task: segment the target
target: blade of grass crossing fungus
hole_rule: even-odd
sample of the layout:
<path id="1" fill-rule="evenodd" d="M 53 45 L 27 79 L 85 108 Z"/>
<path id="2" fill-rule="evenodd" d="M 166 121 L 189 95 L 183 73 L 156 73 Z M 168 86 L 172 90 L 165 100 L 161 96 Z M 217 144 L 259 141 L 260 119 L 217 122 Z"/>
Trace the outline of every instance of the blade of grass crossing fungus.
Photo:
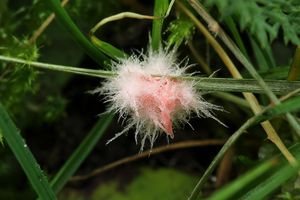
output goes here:
<path id="1" fill-rule="evenodd" d="M 171 77 L 175 78 L 194 81 L 196 83 L 196 87 L 200 90 L 214 92 L 214 91 L 233 92 L 243 92 L 264 93 L 264 91 L 259 85 L 257 81 L 253 79 L 244 79 L 222 78 L 215 78 L 199 77 L 193 76 L 195 77 Z M 114 71 L 98 70 L 69 66 L 59 65 L 37 62 L 23 60 L 21 59 L 8 57 L 0 55 L 0 60 L 8 62 L 12 62 L 24 64 L 34 67 L 62 72 L 70 73 L 88 76 L 94 77 L 105 78 L 109 78 L 116 75 Z M 267 84 L 274 93 L 283 95 L 296 89 L 300 87 L 300 81 L 271 80 L 264 80 Z M 154 76 L 159 76 L 158 74 Z"/>
<path id="2" fill-rule="evenodd" d="M 55 193 L 59 192 L 68 181 L 72 175 L 76 172 L 82 163 L 93 149 L 99 140 L 103 135 L 107 129 L 113 119 L 114 115 L 115 114 L 109 113 L 105 114 L 103 114 L 100 119 L 95 125 L 90 132 L 84 139 L 73 153 L 68 159 L 58 172 L 51 181 L 51 185 Z"/>
<path id="3" fill-rule="evenodd" d="M 21 166 L 32 186 L 38 195 L 40 199 L 47 200 L 52 200 L 57 199 L 49 184 L 47 178 L 41 170 L 39 165 L 35 159 L 29 148 L 20 134 L 19 131 L 9 116 L 2 104 L 0 102 L 0 132 L 2 133 L 5 140 L 15 156 Z"/>

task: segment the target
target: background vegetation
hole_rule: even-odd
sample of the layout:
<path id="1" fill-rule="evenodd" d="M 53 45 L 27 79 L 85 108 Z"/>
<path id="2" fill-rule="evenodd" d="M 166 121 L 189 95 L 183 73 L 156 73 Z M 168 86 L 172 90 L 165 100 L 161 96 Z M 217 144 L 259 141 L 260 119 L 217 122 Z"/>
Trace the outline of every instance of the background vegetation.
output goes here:
<path id="1" fill-rule="evenodd" d="M 0 149 L 0 199 L 86 199 L 197 199 L 201 198 L 220 199 L 300 199 L 299 179 L 297 175 L 300 158 L 300 130 L 298 114 L 300 99 L 298 95 L 300 60 L 300 2 L 296 0 L 253 0 L 249 1 L 211 0 L 192 1 L 176 0 L 169 15 L 166 15 L 170 2 L 166 0 L 147 1 L 131 0 L 108 1 L 100 0 L 80 0 L 66 1 L 63 9 L 58 0 L 28 0 L 24 1 L 10 0 L 0 0 L 0 98 L 0 136 L 2 145 Z M 212 81 L 198 86 L 207 101 L 223 106 L 226 111 L 214 114 L 229 127 L 224 127 L 210 119 L 192 118 L 190 122 L 194 130 L 187 126 L 175 130 L 175 139 L 168 144 L 164 136 L 158 139 L 151 154 L 147 152 L 138 155 L 139 147 L 134 142 L 134 135 L 131 131 L 108 145 L 104 143 L 124 127 L 112 114 L 98 115 L 105 111 L 104 97 L 87 93 L 99 86 L 104 79 L 90 76 L 97 73 L 87 69 L 110 70 L 110 62 L 123 55 L 138 51 L 146 50 L 149 43 L 155 49 L 160 45 L 177 48 L 179 59 L 188 58 L 188 63 L 198 63 L 189 70 L 198 72 L 194 78 L 213 76 Z M 99 20 L 126 11 L 158 16 L 155 20 L 124 19 L 108 23 L 97 31 L 96 36 L 107 43 L 91 43 L 88 33 Z M 57 70 L 44 70 L 22 63 L 4 61 L 4 58 L 18 58 L 24 60 L 63 65 L 70 74 Z M 76 66 L 87 70 L 79 75 L 66 66 Z M 240 83 L 230 82 L 232 78 L 242 79 Z M 54 20 L 48 19 L 54 11 L 57 15 Z"/>

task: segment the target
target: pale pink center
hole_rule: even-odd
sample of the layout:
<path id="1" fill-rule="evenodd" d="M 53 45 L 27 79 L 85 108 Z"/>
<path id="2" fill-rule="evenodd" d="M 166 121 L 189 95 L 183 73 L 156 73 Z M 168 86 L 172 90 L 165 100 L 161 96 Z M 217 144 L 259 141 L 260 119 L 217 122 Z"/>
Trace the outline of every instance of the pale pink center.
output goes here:
<path id="1" fill-rule="evenodd" d="M 179 98 L 182 96 L 177 89 L 178 89 L 177 85 L 180 83 L 167 78 L 147 77 L 141 77 L 143 84 L 143 89 L 139 95 L 136 99 L 138 106 L 138 114 L 143 116 L 151 120 L 156 124 L 162 127 L 166 133 L 172 138 L 174 137 L 173 132 L 172 118 L 175 111 L 179 109 L 182 106 Z"/>

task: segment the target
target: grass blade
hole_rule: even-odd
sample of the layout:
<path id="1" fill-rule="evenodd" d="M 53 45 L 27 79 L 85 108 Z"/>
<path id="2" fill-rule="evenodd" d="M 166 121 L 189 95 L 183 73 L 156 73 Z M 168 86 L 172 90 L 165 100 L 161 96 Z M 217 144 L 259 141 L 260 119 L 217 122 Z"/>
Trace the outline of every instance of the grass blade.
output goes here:
<path id="1" fill-rule="evenodd" d="M 285 165 L 278 169 L 270 169 L 270 171 L 276 172 L 271 176 L 265 177 L 264 179 L 257 184 L 251 190 L 241 197 L 241 199 L 247 200 L 258 199 L 264 199 L 285 182 L 293 177 L 297 176 L 298 169 L 299 171 L 299 166 L 295 168 L 287 164 L 285 164 Z M 298 151 L 292 151 L 294 155 L 297 155 L 297 159 L 299 163 L 299 145 L 296 145 L 294 149 Z"/>
<path id="2" fill-rule="evenodd" d="M 234 39 L 238 46 L 241 50 L 244 55 L 249 59 L 249 56 L 247 52 L 246 48 L 242 39 L 237 28 L 235 23 L 231 17 L 229 16 L 225 18 L 225 22 L 233 36 Z"/>
<path id="3" fill-rule="evenodd" d="M 197 88 L 204 91 L 208 91 L 213 92 L 213 91 L 234 92 L 243 92 L 264 93 L 264 90 L 260 86 L 256 80 L 252 79 L 243 79 L 221 78 L 215 78 L 199 77 L 196 76 L 192 77 L 171 77 L 175 78 L 194 81 Z M 0 60 L 10 62 L 12 62 L 29 65 L 32 67 L 70 73 L 88 76 L 102 78 L 109 78 L 116 75 L 114 71 L 98 70 L 60 65 L 52 64 L 30 61 L 23 60 L 21 59 L 8 57 L 0 55 Z M 273 80 L 265 80 L 266 83 L 275 94 L 285 94 L 289 92 L 293 91 L 300 87 L 300 81 Z"/>
<path id="4" fill-rule="evenodd" d="M 46 177 L 43 173 L 39 166 L 30 150 L 24 140 L 21 136 L 17 128 L 0 102 L 0 131 L 6 141 L 23 169 L 31 184 L 34 189 L 40 198 L 44 200 L 51 200 L 56 199 L 55 195 L 50 186 Z"/>
<path id="5" fill-rule="evenodd" d="M 151 39 L 152 44 L 152 48 L 153 50 L 157 50 L 161 45 L 161 37 L 162 29 L 164 18 L 165 15 L 168 10 L 169 1 L 167 0 L 155 0 L 154 10 L 154 14 L 152 14 L 156 17 L 160 17 L 158 19 L 154 19 L 153 21 L 152 30 L 152 41 Z"/>
<path id="6" fill-rule="evenodd" d="M 249 33 L 249 37 L 251 44 L 254 54 L 255 58 L 256 58 L 256 62 L 258 65 L 259 70 L 266 71 L 271 67 L 268 66 L 270 66 L 266 59 L 264 58 L 266 58 L 263 54 L 262 50 L 261 49 L 257 43 L 250 35 Z"/>
<path id="7" fill-rule="evenodd" d="M 106 64 L 104 63 L 107 59 L 108 58 L 92 44 L 84 35 L 79 29 L 65 10 L 60 4 L 60 0 L 47 0 L 46 2 L 49 4 L 53 12 L 55 13 L 56 17 L 59 21 L 71 34 L 75 40 L 80 46 L 84 48 L 88 55 L 96 61 L 99 65 L 103 66 Z M 113 57 L 113 54 L 109 56 Z"/>
<path id="8" fill-rule="evenodd" d="M 82 163 L 86 158 L 95 146 L 106 130 L 110 124 L 113 119 L 114 115 L 114 114 L 110 113 L 108 114 L 103 114 L 100 119 L 92 129 L 89 134 L 88 134 L 77 148 L 64 164 L 59 171 L 51 181 L 51 185 L 53 189 L 56 193 L 60 191 L 70 178 L 77 170 Z"/>
<path id="9" fill-rule="evenodd" d="M 277 164 L 277 160 L 274 159 L 266 162 L 262 164 L 258 167 L 244 175 L 234 182 L 213 194 L 208 200 L 228 199 L 237 199 L 235 196 L 252 182 L 256 180 L 261 176 L 272 170 L 272 167 Z"/>

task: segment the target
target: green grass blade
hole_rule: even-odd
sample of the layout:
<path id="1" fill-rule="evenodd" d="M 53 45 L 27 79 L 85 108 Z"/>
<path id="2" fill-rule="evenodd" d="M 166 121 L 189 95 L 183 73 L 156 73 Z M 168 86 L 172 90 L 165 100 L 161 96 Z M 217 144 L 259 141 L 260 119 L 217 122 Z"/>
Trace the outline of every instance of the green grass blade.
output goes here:
<path id="1" fill-rule="evenodd" d="M 256 61 L 258 65 L 259 70 L 266 71 L 270 68 L 268 63 L 262 51 L 256 41 L 252 38 L 251 37 L 249 33 L 249 36 L 251 44 L 256 60 Z"/>
<path id="2" fill-rule="evenodd" d="M 258 177 L 259 177 L 271 170 L 274 165 L 275 164 L 276 164 L 276 160 L 274 163 L 274 160 L 270 160 L 262 164 L 258 167 L 244 175 L 240 178 L 232 183 L 230 185 L 226 186 L 219 191 L 213 194 L 208 200 L 230 199 L 236 199 L 235 195 L 241 191 L 246 187 L 252 182 L 258 179 Z"/>
<path id="3" fill-rule="evenodd" d="M 208 200 L 227 199 L 250 199 L 248 200 L 257 199 L 264 199 L 286 181 L 293 177 L 297 175 L 297 169 L 291 166 L 287 162 L 283 162 L 282 155 L 279 163 L 279 158 L 277 156 L 265 162 L 236 180 L 232 183 L 226 186 L 211 196 Z M 299 162 L 300 152 L 300 145 L 298 144 L 293 146 L 290 150 L 295 156 L 296 154 L 296 158 Z"/>
<path id="4" fill-rule="evenodd" d="M 31 184 L 34 189 L 40 198 L 44 200 L 52 200 L 56 199 L 55 195 L 50 186 L 45 175 L 43 173 L 39 166 L 30 150 L 24 140 L 21 136 L 19 132 L 20 132 L 15 125 L 11 119 L 0 102 L 0 132 L 2 133 L 5 140 L 11 149 L 19 163 L 23 169 Z"/>
<path id="5" fill-rule="evenodd" d="M 168 0 L 155 0 L 154 11 L 154 15 L 155 17 L 159 17 L 158 19 L 154 19 L 153 21 L 152 30 L 152 40 L 151 38 L 152 45 L 152 49 L 154 50 L 158 50 L 161 45 L 161 37 L 162 29 L 164 18 L 165 15 L 168 10 L 169 2 Z"/>
<path id="6" fill-rule="evenodd" d="M 244 92 L 259 93 L 264 94 L 265 92 L 260 86 L 258 82 L 256 80 L 252 79 L 243 79 L 221 78 L 204 78 L 194 77 L 190 80 L 197 81 L 196 86 L 199 89 L 205 91 L 212 91 L 235 92 Z M 293 91 L 299 88 L 300 84 L 300 81 L 293 81 L 291 82 L 283 80 L 265 80 L 265 82 L 272 91 L 273 93 L 282 95 Z"/>
<path id="7" fill-rule="evenodd" d="M 53 189 L 56 193 L 60 191 L 67 182 L 72 175 L 76 172 L 79 167 L 93 149 L 108 127 L 113 119 L 114 115 L 114 114 L 110 113 L 108 114 L 103 114 L 100 119 L 93 128 L 90 132 L 84 139 L 81 143 L 61 168 L 59 171 L 51 181 L 51 185 Z"/>
<path id="8" fill-rule="evenodd" d="M 229 16 L 225 18 L 225 22 L 233 36 L 234 39 L 238 46 L 241 50 L 244 55 L 245 55 L 248 60 L 249 58 L 249 56 L 246 49 L 242 39 L 237 28 L 235 23 L 233 19 Z"/>
<path id="9" fill-rule="evenodd" d="M 271 176 L 267 177 L 262 181 L 259 183 L 242 197 L 240 198 L 246 200 L 259 199 L 263 199 L 267 197 L 269 195 L 281 185 L 288 180 L 293 177 L 297 175 L 297 170 L 291 166 L 287 164 L 282 168 L 276 171 L 276 173 Z M 271 169 L 269 170 L 273 170 L 275 169 Z"/>
<path id="10" fill-rule="evenodd" d="M 271 46 L 272 45 L 268 45 L 264 47 L 263 52 L 265 57 L 269 64 L 269 67 L 273 67 L 272 68 L 276 67 L 276 63 L 275 60 Z"/>
<path id="11" fill-rule="evenodd" d="M 122 51 L 108 43 L 98 39 L 97 37 L 93 36 L 91 36 L 91 40 L 94 45 L 104 53 L 108 55 L 114 59 L 125 58 L 129 56 L 124 52 Z"/>
<path id="12" fill-rule="evenodd" d="M 84 48 L 88 55 L 92 58 L 99 64 L 104 67 L 105 63 L 104 63 L 107 59 L 107 57 L 92 44 L 84 35 L 79 29 L 65 10 L 60 4 L 60 0 L 47 0 L 46 2 L 49 4 L 53 12 L 55 13 L 56 17 L 61 24 L 69 31 L 75 40 L 80 46 Z M 113 54 L 109 56 L 113 57 Z"/>

